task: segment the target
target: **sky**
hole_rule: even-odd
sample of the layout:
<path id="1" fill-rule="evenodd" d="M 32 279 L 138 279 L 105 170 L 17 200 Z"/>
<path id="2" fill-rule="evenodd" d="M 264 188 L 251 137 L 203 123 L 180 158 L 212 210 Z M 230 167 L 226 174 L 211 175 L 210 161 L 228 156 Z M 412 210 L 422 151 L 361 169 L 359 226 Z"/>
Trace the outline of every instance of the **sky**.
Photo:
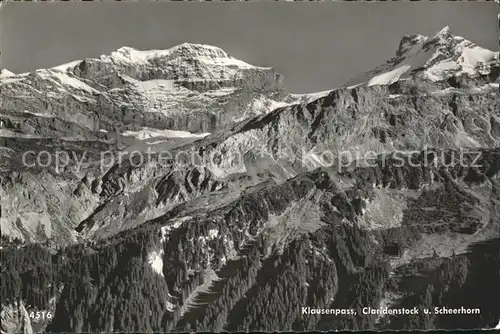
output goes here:
<path id="1" fill-rule="evenodd" d="M 285 77 L 285 85 L 294 93 L 307 93 L 328 90 L 341 86 L 353 78 L 381 64 L 394 55 L 402 36 L 408 32 L 432 36 L 445 26 L 449 26 L 454 34 L 462 36 L 485 48 L 498 51 L 498 6 L 493 2 L 461 2 L 437 1 L 399 2 L 144 2 L 9 2 L 0 8 L 0 44 L 1 50 L 0 67 L 18 73 L 55 66 L 75 60 L 100 56 L 125 45 L 141 49 L 165 49 L 184 42 L 208 44 L 220 47 L 232 56 L 254 65 L 273 67 Z"/>

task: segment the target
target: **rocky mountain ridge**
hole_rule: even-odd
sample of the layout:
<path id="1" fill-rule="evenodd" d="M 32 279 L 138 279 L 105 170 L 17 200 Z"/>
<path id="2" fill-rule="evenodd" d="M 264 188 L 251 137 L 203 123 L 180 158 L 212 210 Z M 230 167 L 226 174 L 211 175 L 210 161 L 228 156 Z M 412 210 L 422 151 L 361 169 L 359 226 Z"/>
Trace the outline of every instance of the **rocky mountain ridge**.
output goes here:
<path id="1" fill-rule="evenodd" d="M 185 43 L 170 49 L 161 51 L 141 51 L 126 47 L 118 49 L 108 56 L 104 55 L 97 59 L 87 59 L 29 73 L 14 75 L 6 73 L 2 83 L 2 109 L 26 110 L 50 117 L 54 116 L 70 122 L 77 120 L 79 124 L 93 131 L 102 130 L 122 133 L 128 130 L 138 130 L 144 127 L 199 132 L 213 132 L 236 119 L 267 111 L 286 100 L 291 100 L 282 85 L 282 77 L 272 69 L 256 67 L 230 57 L 218 47 Z"/>

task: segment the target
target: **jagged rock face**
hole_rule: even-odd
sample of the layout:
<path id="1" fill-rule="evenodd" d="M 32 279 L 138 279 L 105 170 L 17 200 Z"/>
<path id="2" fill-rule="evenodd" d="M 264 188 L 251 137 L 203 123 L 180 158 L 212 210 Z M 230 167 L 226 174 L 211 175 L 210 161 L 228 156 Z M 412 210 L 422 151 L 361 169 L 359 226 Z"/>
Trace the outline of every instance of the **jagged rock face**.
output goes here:
<path id="1" fill-rule="evenodd" d="M 55 298 L 54 319 L 48 324 L 47 331 L 219 331 L 438 328 L 452 328 L 460 321 L 441 316 L 417 318 L 363 315 L 360 307 L 433 307 L 437 305 L 461 306 L 468 298 L 491 312 L 473 320 L 474 326 L 494 326 L 500 316 L 491 295 L 498 291 L 498 283 L 482 282 L 491 292 L 475 291 L 479 277 L 498 277 L 500 223 L 499 190 L 500 153 L 499 54 L 487 52 L 445 29 L 432 38 L 413 34 L 403 37 L 395 58 L 359 79 L 355 85 L 323 93 L 288 96 L 273 69 L 255 67 L 233 59 L 216 47 L 186 44 L 167 50 L 141 51 L 126 47 L 98 59 L 89 59 L 25 75 L 2 74 L 2 108 L 0 112 L 0 195 L 2 234 L 28 241 L 74 244 L 61 250 L 29 245 L 16 248 L 30 259 L 37 253 L 37 264 L 27 263 L 19 280 L 31 287 L 26 277 L 52 275 L 53 288 L 33 284 L 33 290 L 53 297 L 55 286 L 65 285 Z M 31 168 L 21 162 L 26 151 L 72 151 L 66 167 Z M 358 310 L 358 315 L 304 315 L 299 311 L 304 307 Z M 154 147 L 154 151 L 142 163 L 136 153 Z M 6 240 L 6 254 L 16 247 L 15 241 Z M 16 297 L 16 289 L 8 288 L 6 301 Z M 101 154 L 122 159 L 110 164 Z M 8 261 L 9 267 L 21 266 L 22 261 Z M 86 305 L 93 305 L 92 311 L 80 312 Z M 83 163 L 80 158 L 84 151 L 89 155 Z M 17 282 L 16 274 L 6 278 Z M 414 284 L 416 275 L 423 284 Z"/>
<path id="2" fill-rule="evenodd" d="M 0 173 L 0 198 L 2 221 L 2 234 L 33 242 L 45 242 L 49 241 L 59 244 L 64 244 L 76 242 L 78 236 L 75 230 L 76 223 L 84 219 L 95 209 L 97 201 L 96 197 L 87 186 L 76 179 L 45 173 L 32 173 L 24 171 L 18 172 Z"/>
<path id="3" fill-rule="evenodd" d="M 472 91 L 461 90 L 429 93 L 425 95 L 401 94 L 392 94 L 386 85 L 381 87 L 361 87 L 337 90 L 306 105 L 295 105 L 278 109 L 267 115 L 244 122 L 238 129 L 235 134 L 223 139 L 218 138 L 211 146 L 207 144 L 207 151 L 222 151 L 220 167 L 225 168 L 231 167 L 237 170 L 250 170 L 248 159 L 235 159 L 231 157 L 262 156 L 280 163 L 286 170 L 285 175 L 292 176 L 298 171 L 297 165 L 309 169 L 321 166 L 339 165 L 335 159 L 347 157 L 351 160 L 360 159 L 368 152 L 382 152 L 419 150 L 425 147 L 451 149 L 488 147 L 493 148 L 499 146 L 498 120 L 500 115 L 499 94 L 498 89 L 494 87 L 482 90 Z M 203 141 L 214 140 L 211 136 Z"/>

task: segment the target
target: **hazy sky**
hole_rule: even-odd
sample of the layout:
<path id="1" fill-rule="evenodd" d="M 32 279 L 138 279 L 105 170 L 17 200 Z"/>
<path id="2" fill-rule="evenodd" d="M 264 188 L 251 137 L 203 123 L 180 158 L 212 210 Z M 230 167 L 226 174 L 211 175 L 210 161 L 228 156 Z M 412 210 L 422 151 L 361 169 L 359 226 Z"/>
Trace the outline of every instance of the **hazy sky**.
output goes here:
<path id="1" fill-rule="evenodd" d="M 74 60 L 99 56 L 125 45 L 143 49 L 163 49 L 185 42 L 209 44 L 219 46 L 233 56 L 255 65 L 274 67 L 285 76 L 285 83 L 295 94 L 326 90 L 340 86 L 353 77 L 373 68 L 394 55 L 402 35 L 406 33 L 433 35 L 447 24 L 454 33 L 472 40 L 482 47 L 498 50 L 497 5 L 493 2 L 420 2 L 301 2 L 288 3 L 278 2 L 153 2 L 137 3 L 111 2 L 40 2 L 6 3 L 0 11 L 0 28 L 2 59 L 1 67 L 17 73 L 53 66 Z"/>

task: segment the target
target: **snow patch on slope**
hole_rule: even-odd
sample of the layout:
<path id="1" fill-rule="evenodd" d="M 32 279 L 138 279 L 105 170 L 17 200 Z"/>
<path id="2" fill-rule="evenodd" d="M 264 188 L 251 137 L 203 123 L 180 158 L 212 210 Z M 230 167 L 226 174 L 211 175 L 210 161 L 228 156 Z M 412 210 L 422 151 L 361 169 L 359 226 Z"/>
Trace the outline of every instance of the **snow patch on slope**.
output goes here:
<path id="1" fill-rule="evenodd" d="M 142 81 L 135 80 L 135 84 L 136 84 L 138 89 L 142 91 L 156 90 L 171 91 L 176 91 L 174 82 L 176 81 L 172 80 L 152 79 L 154 80 Z"/>
<path id="2" fill-rule="evenodd" d="M 110 56 L 101 55 L 101 59 L 105 60 L 108 57 L 115 61 L 120 62 L 131 63 L 146 63 L 153 59 L 170 55 L 171 53 L 170 49 L 164 50 L 150 50 L 144 51 L 133 48 L 132 47 L 124 46 L 112 52 Z"/>
<path id="3" fill-rule="evenodd" d="M 42 69 L 35 72 L 37 76 L 44 80 L 54 82 L 65 87 L 70 87 L 77 90 L 81 90 L 91 94 L 99 94 L 99 91 L 91 87 L 82 81 L 72 76 L 68 73 L 62 72 L 59 70 L 48 70 Z"/>
<path id="4" fill-rule="evenodd" d="M 51 114 L 44 114 L 30 111 L 26 110 L 24 110 L 24 113 L 39 117 L 50 118 L 55 118 L 55 115 Z"/>
<path id="5" fill-rule="evenodd" d="M 126 131 L 122 133 L 125 136 L 131 136 L 141 140 L 160 137 L 175 138 L 201 138 L 205 137 L 211 133 L 203 133 L 199 134 L 186 131 L 168 130 L 162 130 L 145 127 L 141 130 L 137 131 Z"/>
<path id="6" fill-rule="evenodd" d="M 112 52 L 110 56 L 101 55 L 101 60 L 106 60 L 110 59 L 112 62 L 142 64 L 146 64 L 153 60 L 163 58 L 174 58 L 184 53 L 189 53 L 199 61 L 208 65 L 212 65 L 229 66 L 243 68 L 256 68 L 256 67 L 245 62 L 229 56 L 225 51 L 217 47 L 203 44 L 184 43 L 168 49 L 162 50 L 140 50 L 130 47 L 124 46 Z"/>
<path id="7" fill-rule="evenodd" d="M 284 107 L 289 105 L 289 104 L 285 102 L 277 101 L 267 98 L 263 96 L 259 96 L 259 97 L 253 100 L 252 99 L 251 105 L 257 110 L 261 113 L 267 114 L 268 113 L 278 108 Z"/>
<path id="8" fill-rule="evenodd" d="M 52 68 L 50 69 L 55 70 L 56 70 L 64 72 L 67 72 L 68 70 L 73 68 L 79 65 L 83 61 L 81 60 L 77 60 L 68 63 L 59 65 Z"/>
<path id="9" fill-rule="evenodd" d="M 254 68 L 255 66 L 249 64 L 243 61 L 231 57 L 217 58 L 213 58 L 201 56 L 196 59 L 208 65 L 230 66 L 241 68 Z"/>
<path id="10" fill-rule="evenodd" d="M 484 65 L 498 59 L 498 52 L 494 52 L 472 44 L 468 41 L 464 40 L 455 47 L 453 58 L 439 62 L 429 67 L 425 72 L 428 77 L 433 81 L 440 81 L 451 75 L 457 75 L 466 74 L 473 76 L 477 74 L 487 74 L 489 69 L 483 69 Z M 434 59 L 438 57 L 440 53 L 437 51 L 433 57 L 426 63 L 431 63 Z"/>
<path id="11" fill-rule="evenodd" d="M 2 71 L 7 71 L 4 75 L 0 77 L 0 85 L 15 83 L 24 80 L 29 74 L 30 73 L 15 74 L 9 71 L 5 70 Z"/>
<path id="12" fill-rule="evenodd" d="M 152 252 L 148 254 L 148 262 L 151 267 L 154 271 L 162 276 L 163 276 L 163 259 L 162 261 L 163 250 L 162 250 L 158 252 L 156 251 L 152 251 Z"/>
<path id="13" fill-rule="evenodd" d="M 215 238 L 217 237 L 219 233 L 218 229 L 210 229 L 208 232 L 208 237 L 210 240 Z"/>
<path id="14" fill-rule="evenodd" d="M 427 77 L 433 81 L 438 81 L 443 80 L 449 72 L 459 70 L 460 66 L 456 63 L 452 61 L 447 61 L 436 64 L 425 71 Z"/>
<path id="15" fill-rule="evenodd" d="M 4 69 L 3 68 L 0 72 L 0 79 L 6 78 L 12 76 L 16 75 L 12 72 L 8 70 Z"/>
<path id="16" fill-rule="evenodd" d="M 273 100 L 264 96 L 259 96 L 254 99 L 247 105 L 246 109 L 248 112 L 240 117 L 234 117 L 231 119 L 235 122 L 238 122 L 250 117 L 269 113 L 276 109 L 288 106 L 294 103 L 285 102 Z"/>
<path id="17" fill-rule="evenodd" d="M 212 98 L 226 96 L 235 93 L 238 89 L 239 88 L 229 87 L 227 88 L 223 88 L 216 90 L 207 91 L 207 92 L 201 94 L 201 95 L 205 95 Z"/>
<path id="18" fill-rule="evenodd" d="M 367 86 L 380 85 L 390 85 L 398 81 L 401 76 L 411 68 L 411 65 L 404 65 L 390 71 L 376 76 L 369 80 Z"/>
<path id="19" fill-rule="evenodd" d="M 314 93 L 304 94 L 291 94 L 291 96 L 297 99 L 298 99 L 299 103 L 308 104 L 314 101 L 327 96 L 333 91 L 331 90 L 326 90 L 328 91 L 323 91 Z"/>
<path id="20" fill-rule="evenodd" d="M 464 71 L 473 73 L 475 68 L 481 63 L 486 63 L 498 58 L 498 52 L 494 52 L 477 46 L 471 47 L 464 47 L 462 53 L 461 64 L 463 67 Z"/>
<path id="21" fill-rule="evenodd" d="M 56 71 L 51 72 L 60 82 L 62 84 L 70 86 L 76 89 L 83 90 L 89 93 L 99 93 L 98 91 L 81 81 L 75 78 L 70 76 L 67 74 Z"/>

